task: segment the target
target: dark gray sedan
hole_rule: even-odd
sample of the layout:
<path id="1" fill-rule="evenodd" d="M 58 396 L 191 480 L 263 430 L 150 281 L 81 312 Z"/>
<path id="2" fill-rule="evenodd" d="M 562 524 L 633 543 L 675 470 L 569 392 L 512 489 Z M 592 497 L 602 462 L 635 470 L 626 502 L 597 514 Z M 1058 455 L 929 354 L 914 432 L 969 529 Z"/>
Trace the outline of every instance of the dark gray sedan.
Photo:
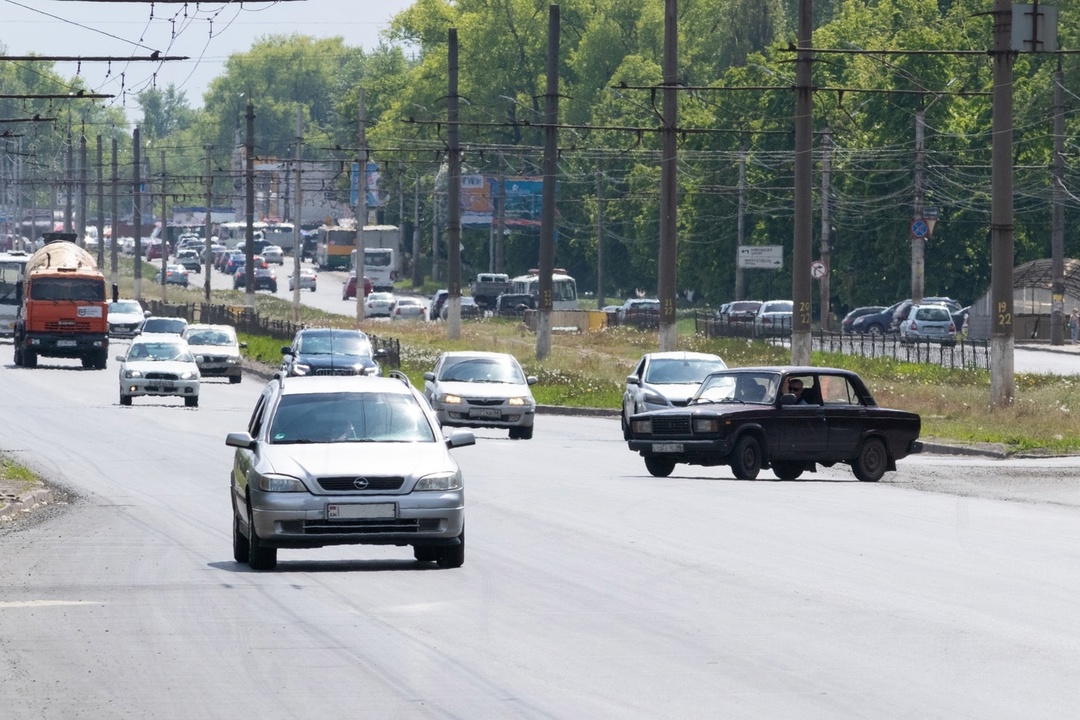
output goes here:
<path id="1" fill-rule="evenodd" d="M 686 407 L 635 414 L 630 418 L 629 448 L 641 454 L 651 475 L 667 477 L 679 463 L 703 466 L 729 465 L 736 478 L 754 480 L 761 469 L 770 468 L 779 479 L 792 480 L 820 465 L 849 464 L 859 481 L 878 482 L 887 470 L 896 470 L 896 461 L 922 449 L 918 439 L 922 421 L 916 413 L 879 407 L 858 374 L 842 369 L 784 366 L 730 369 L 708 375 Z"/>

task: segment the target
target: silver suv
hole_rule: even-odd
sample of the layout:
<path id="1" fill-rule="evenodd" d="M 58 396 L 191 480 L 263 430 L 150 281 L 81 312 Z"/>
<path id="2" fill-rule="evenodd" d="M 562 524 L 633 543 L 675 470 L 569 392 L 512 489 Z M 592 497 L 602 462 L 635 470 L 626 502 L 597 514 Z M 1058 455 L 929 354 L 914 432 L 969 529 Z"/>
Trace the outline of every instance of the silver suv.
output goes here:
<path id="1" fill-rule="evenodd" d="M 448 449 L 476 444 L 470 431 L 457 431 L 445 439 L 436 418 L 425 400 L 399 372 L 392 377 L 354 376 L 278 377 L 268 383 L 257 402 L 246 431 L 229 433 L 225 445 L 236 448 L 231 476 L 234 559 L 260 571 L 275 568 L 278 548 L 308 548 L 345 544 L 412 545 L 415 559 L 451 569 L 463 565 L 465 548 L 463 476 Z"/>

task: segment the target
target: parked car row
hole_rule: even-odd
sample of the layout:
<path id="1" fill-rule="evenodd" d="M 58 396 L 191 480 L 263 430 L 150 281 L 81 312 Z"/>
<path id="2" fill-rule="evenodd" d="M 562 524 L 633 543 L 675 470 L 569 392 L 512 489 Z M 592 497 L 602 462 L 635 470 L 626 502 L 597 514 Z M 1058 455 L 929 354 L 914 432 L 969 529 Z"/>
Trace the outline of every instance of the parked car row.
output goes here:
<path id="1" fill-rule="evenodd" d="M 894 334 L 906 341 L 929 340 L 944 342 L 955 342 L 957 334 L 963 331 L 969 308 L 961 307 L 959 302 L 947 297 L 932 297 L 926 297 L 917 305 L 910 299 L 902 300 L 887 307 L 873 306 L 857 308 L 848 313 L 841 323 L 841 332 L 860 333 L 877 335 Z M 952 328 L 946 326 L 942 332 L 935 331 L 928 335 L 921 330 L 921 325 L 929 315 L 940 316 L 940 311 L 915 313 L 921 317 L 912 317 L 912 311 L 928 307 L 943 308 L 949 319 Z"/>

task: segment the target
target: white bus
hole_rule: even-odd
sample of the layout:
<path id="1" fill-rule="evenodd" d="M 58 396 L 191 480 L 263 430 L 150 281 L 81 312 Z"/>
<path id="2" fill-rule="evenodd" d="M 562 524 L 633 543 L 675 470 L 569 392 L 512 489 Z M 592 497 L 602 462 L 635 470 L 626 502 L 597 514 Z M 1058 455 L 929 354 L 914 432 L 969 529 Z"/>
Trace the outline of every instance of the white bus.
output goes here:
<path id="1" fill-rule="evenodd" d="M 0 253 L 0 336 L 13 336 L 15 322 L 22 300 L 20 288 L 24 278 L 25 266 L 31 254 L 19 251 Z"/>
<path id="2" fill-rule="evenodd" d="M 392 292 L 394 288 L 394 282 L 397 278 L 395 251 L 391 248 L 367 247 L 364 251 L 364 276 L 371 279 L 373 290 L 384 292 Z M 356 250 L 353 248 L 350 259 L 350 272 L 356 273 Z"/>
<path id="3" fill-rule="evenodd" d="M 575 279 L 567 274 L 562 268 L 555 268 L 552 277 L 552 310 L 578 310 L 578 299 Z M 517 277 L 511 279 L 511 293 L 520 294 L 528 294 L 535 298 L 539 308 L 539 277 L 537 269 L 531 269 L 528 274 Z"/>
<path id="4" fill-rule="evenodd" d="M 219 223 L 217 237 L 219 243 L 231 249 L 245 242 L 247 227 L 246 221 L 236 221 Z M 264 239 L 264 235 L 267 223 L 260 221 L 253 222 L 254 240 L 258 241 Z"/>

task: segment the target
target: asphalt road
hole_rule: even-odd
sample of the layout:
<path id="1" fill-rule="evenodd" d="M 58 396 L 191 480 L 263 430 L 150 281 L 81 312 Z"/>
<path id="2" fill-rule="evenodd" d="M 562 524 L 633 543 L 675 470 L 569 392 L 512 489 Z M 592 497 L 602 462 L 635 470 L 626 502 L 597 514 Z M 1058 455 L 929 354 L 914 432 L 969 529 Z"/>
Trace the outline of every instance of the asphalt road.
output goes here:
<path id="1" fill-rule="evenodd" d="M 1074 717 L 1080 715 L 1080 643 L 1077 460 L 912 457 L 880 484 L 861 484 L 839 466 L 794 482 L 734 480 L 726 468 L 678 468 L 672 478 L 653 479 L 621 440 L 617 418 L 539 416 L 533 441 L 509 441 L 503 432 L 479 431 L 478 446 L 454 451 L 467 476 L 468 555 L 459 571 L 416 564 L 407 548 L 346 547 L 281 551 L 278 571 L 258 574 L 231 561 L 226 432 L 244 427 L 261 383 L 206 383 L 198 410 L 171 399 L 118 406 L 116 368 L 87 372 L 64 360 L 35 370 L 15 369 L 7 358 L 0 368 L 0 396 L 9 419 L 0 447 L 68 490 L 71 502 L 0 536 L 0 707 L 8 718 L 306 718 L 310 717 L 621 718 Z"/>

